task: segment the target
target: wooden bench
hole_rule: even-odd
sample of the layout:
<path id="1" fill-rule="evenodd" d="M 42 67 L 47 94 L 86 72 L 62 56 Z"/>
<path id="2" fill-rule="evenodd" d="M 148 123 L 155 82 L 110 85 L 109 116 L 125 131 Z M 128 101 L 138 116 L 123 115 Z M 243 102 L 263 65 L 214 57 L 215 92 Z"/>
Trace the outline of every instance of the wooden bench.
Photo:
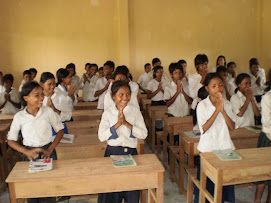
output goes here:
<path id="1" fill-rule="evenodd" d="M 74 110 L 86 110 L 97 109 L 98 103 L 99 102 L 78 102 L 76 106 L 74 106 Z"/>

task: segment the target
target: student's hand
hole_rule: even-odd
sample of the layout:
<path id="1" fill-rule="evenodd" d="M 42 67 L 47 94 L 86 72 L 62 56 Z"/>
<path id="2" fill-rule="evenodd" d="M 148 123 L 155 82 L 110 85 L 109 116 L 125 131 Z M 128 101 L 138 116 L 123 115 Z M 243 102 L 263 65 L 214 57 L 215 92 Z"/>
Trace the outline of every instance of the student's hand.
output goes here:
<path id="1" fill-rule="evenodd" d="M 245 95 L 248 100 L 252 100 L 253 98 L 253 92 L 251 88 L 247 88 L 246 91 L 246 95 Z"/>
<path id="2" fill-rule="evenodd" d="M 44 149 L 38 148 L 37 148 L 30 150 L 26 150 L 24 153 L 27 157 L 29 160 L 33 160 L 38 158 L 39 154 L 39 152 L 40 152 Z"/>
<path id="3" fill-rule="evenodd" d="M 53 110 L 55 108 L 52 101 L 51 96 L 48 97 L 47 106 L 52 108 Z"/>
<path id="4" fill-rule="evenodd" d="M 110 78 L 107 82 L 106 87 L 105 85 L 105 89 L 109 89 L 108 88 L 111 82 L 111 80 Z"/>
<path id="5" fill-rule="evenodd" d="M 5 94 L 5 99 L 6 101 L 10 101 L 10 94 L 6 93 L 8 94 Z"/>
<path id="6" fill-rule="evenodd" d="M 88 81 L 88 79 L 85 73 L 84 75 L 83 73 L 84 83 Z"/>
<path id="7" fill-rule="evenodd" d="M 177 92 L 179 93 L 183 93 L 183 89 L 181 80 L 178 80 L 177 83 Z"/>
<path id="8" fill-rule="evenodd" d="M 161 90 L 162 90 L 162 82 L 159 82 L 158 89 Z"/>
<path id="9" fill-rule="evenodd" d="M 259 87 L 260 86 L 261 80 L 261 78 L 259 76 L 256 81 L 256 83 Z"/>
<path id="10" fill-rule="evenodd" d="M 77 88 L 73 85 L 75 84 L 70 83 L 72 84 L 68 87 L 67 92 L 68 90 L 68 94 L 71 98 L 74 94 L 76 89 Z"/>
<path id="11" fill-rule="evenodd" d="M 50 156 L 52 152 L 52 150 L 48 149 L 42 149 L 41 153 L 42 151 L 42 153 L 41 157 L 45 159 L 50 159 Z"/>
<path id="12" fill-rule="evenodd" d="M 218 94 L 218 99 L 217 97 L 219 104 L 220 102 L 220 112 L 223 113 L 224 111 L 224 106 L 223 97 L 221 93 L 220 92 L 216 93 Z"/>

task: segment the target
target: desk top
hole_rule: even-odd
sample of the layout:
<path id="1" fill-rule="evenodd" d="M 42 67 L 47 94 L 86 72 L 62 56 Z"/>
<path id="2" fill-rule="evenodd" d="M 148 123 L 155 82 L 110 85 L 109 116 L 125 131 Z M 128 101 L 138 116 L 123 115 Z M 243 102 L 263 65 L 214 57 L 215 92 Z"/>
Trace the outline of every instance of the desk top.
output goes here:
<path id="1" fill-rule="evenodd" d="M 99 102 L 78 102 L 76 106 L 74 106 L 75 111 L 76 110 L 80 110 L 93 109 L 97 109 L 98 103 Z"/>
<path id="2" fill-rule="evenodd" d="M 170 125 L 186 123 L 191 123 L 192 126 L 193 124 L 193 117 L 191 116 L 187 116 L 183 117 L 168 117 L 163 119 L 164 121 L 164 125 Z"/>
<path id="3" fill-rule="evenodd" d="M 0 121 L 1 125 L 3 123 L 10 123 L 12 121 L 15 114 L 0 114 Z"/>
<path id="4" fill-rule="evenodd" d="M 154 172 L 152 173 L 164 172 L 164 168 L 158 159 L 155 154 L 147 154 L 141 155 L 133 156 L 137 164 L 137 166 L 117 168 L 114 167 L 112 161 L 110 157 L 105 157 L 84 159 L 64 160 L 57 160 L 53 162 L 53 170 L 49 171 L 40 172 L 32 173 L 28 173 L 29 162 L 17 162 L 5 182 L 16 182 L 37 181 L 41 182 L 44 180 L 68 180 L 76 178 L 81 179 L 85 177 L 92 176 L 99 176 L 110 175 L 119 174 L 117 175 L 126 174 L 130 174 L 147 173 Z"/>
<path id="5" fill-rule="evenodd" d="M 98 120 L 84 121 L 78 121 L 66 122 L 66 124 L 68 128 L 68 130 L 80 129 L 89 128 L 98 128 L 100 123 L 100 119 L 96 119 Z"/>
<path id="6" fill-rule="evenodd" d="M 101 116 L 103 114 L 103 110 L 94 109 L 92 110 L 75 110 L 72 112 L 72 116 L 76 116 L 74 117 L 79 116 Z"/>

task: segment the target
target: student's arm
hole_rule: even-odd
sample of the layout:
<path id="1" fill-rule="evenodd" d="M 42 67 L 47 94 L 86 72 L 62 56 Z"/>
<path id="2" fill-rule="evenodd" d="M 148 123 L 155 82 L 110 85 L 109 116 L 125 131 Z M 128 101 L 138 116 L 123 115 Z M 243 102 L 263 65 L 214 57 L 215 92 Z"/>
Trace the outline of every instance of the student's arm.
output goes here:
<path id="1" fill-rule="evenodd" d="M 232 121 L 232 120 L 228 115 L 224 109 L 224 108 L 223 106 L 221 113 L 222 111 L 222 114 L 226 122 L 226 123 L 228 126 L 230 130 L 234 130 L 235 128 L 235 122 Z"/>
<path id="2" fill-rule="evenodd" d="M 109 79 L 105 87 L 99 90 L 95 91 L 94 97 L 98 97 L 105 92 L 108 88 L 110 84 L 110 80 Z M 99 85 L 98 83 L 97 85 Z"/>
<path id="3" fill-rule="evenodd" d="M 4 103 L 3 102 L 0 106 L 0 109 L 4 108 L 5 104 L 6 106 L 7 100 L 5 100 Z"/>
<path id="4" fill-rule="evenodd" d="M 29 150 L 22 146 L 17 143 L 19 142 L 12 140 L 8 140 L 8 145 L 15 150 L 26 155 L 29 160 L 32 160 L 38 158 L 39 154 L 40 151 L 41 153 L 43 149 L 39 148 L 34 148 L 36 149 Z"/>
<path id="5" fill-rule="evenodd" d="M 164 92 L 162 88 L 162 82 L 160 82 L 158 86 L 157 90 L 156 90 L 153 92 L 149 90 L 147 90 L 147 98 L 150 99 L 153 97 L 160 91 Z"/>
<path id="6" fill-rule="evenodd" d="M 171 106 L 175 101 L 177 97 L 179 94 L 178 90 L 174 95 L 172 95 L 174 96 L 169 99 L 165 100 L 166 104 L 167 107 Z M 166 89 L 165 92 L 167 92 Z"/>
<path id="7" fill-rule="evenodd" d="M 188 104 L 192 104 L 193 100 L 190 96 L 189 97 L 183 89 L 181 93 L 184 95 L 185 99 L 188 103 Z"/>
<path id="8" fill-rule="evenodd" d="M 5 94 L 7 95 L 7 99 L 6 97 L 7 101 L 8 101 L 15 107 L 19 109 L 21 108 L 21 103 L 19 103 L 21 102 L 17 103 L 11 100 L 10 95 L 11 94 Z"/>
<path id="9" fill-rule="evenodd" d="M 42 158 L 47 159 L 49 159 L 51 154 L 56 147 L 59 143 L 62 138 L 64 133 L 63 130 L 59 130 L 61 131 L 58 131 L 54 140 L 51 145 L 50 145 L 48 149 L 42 149 L 41 151 L 43 152 L 42 157 Z"/>
<path id="10" fill-rule="evenodd" d="M 260 116 L 260 111 L 255 101 L 254 97 L 252 97 L 251 100 L 252 106 L 254 113 L 254 114 L 256 117 Z"/>
<path id="11" fill-rule="evenodd" d="M 118 136 L 116 132 L 116 130 L 121 124 L 118 120 L 115 125 L 110 126 L 110 112 L 108 111 L 104 111 L 104 114 L 103 112 L 102 116 L 98 131 L 98 137 L 101 142 L 102 142 L 106 141 L 110 139 L 114 139 L 118 138 Z"/>
<path id="12" fill-rule="evenodd" d="M 253 95 L 252 91 L 248 91 L 246 96 L 246 100 L 242 107 L 240 109 L 239 114 L 238 112 L 237 116 L 242 117 L 247 109 L 248 106 L 252 99 Z"/>

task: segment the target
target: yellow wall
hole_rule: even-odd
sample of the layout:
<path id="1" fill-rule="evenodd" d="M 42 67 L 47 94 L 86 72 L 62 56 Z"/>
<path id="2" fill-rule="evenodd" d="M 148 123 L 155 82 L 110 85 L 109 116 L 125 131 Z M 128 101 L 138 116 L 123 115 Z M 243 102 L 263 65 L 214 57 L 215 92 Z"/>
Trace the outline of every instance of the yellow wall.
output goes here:
<path id="1" fill-rule="evenodd" d="M 270 36 L 271 32 L 270 24 L 271 14 L 270 15 L 271 4 L 269 0 L 244 0 L 240 1 L 232 0 L 222 1 L 202 0 L 128 0 L 45 0 L 0 0 L 0 45 L 1 49 L 0 60 L 0 69 L 5 73 L 10 72 L 14 74 L 16 80 L 14 86 L 18 88 L 23 70 L 33 67 L 37 68 L 39 72 L 38 77 L 44 71 L 50 71 L 55 73 L 58 68 L 63 67 L 68 63 L 72 62 L 76 64 L 78 73 L 81 77 L 86 62 L 96 63 L 100 66 L 107 60 L 112 60 L 118 65 L 127 64 L 135 79 L 143 72 L 143 65 L 154 57 L 158 57 L 162 60 L 162 64 L 167 71 L 169 64 L 182 58 L 187 60 L 190 74 L 195 72 L 193 62 L 195 55 L 199 53 L 204 53 L 208 55 L 210 62 L 210 69 L 214 66 L 217 56 L 221 54 L 225 55 L 228 61 L 234 60 L 238 66 L 238 72 L 247 71 L 249 57 L 259 57 L 262 62 L 262 66 L 266 69 L 271 58 L 270 48 L 271 44 Z"/>

